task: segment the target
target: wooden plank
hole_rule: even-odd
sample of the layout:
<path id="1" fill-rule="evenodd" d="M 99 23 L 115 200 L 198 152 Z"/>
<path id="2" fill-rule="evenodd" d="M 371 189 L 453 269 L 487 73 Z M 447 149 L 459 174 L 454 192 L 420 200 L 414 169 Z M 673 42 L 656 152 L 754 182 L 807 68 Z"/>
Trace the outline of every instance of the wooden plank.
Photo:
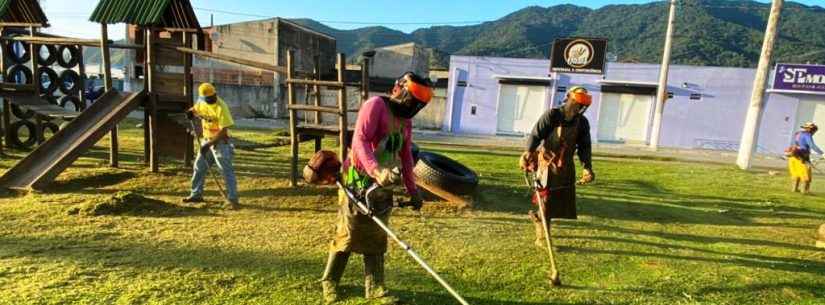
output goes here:
<path id="1" fill-rule="evenodd" d="M 345 83 L 342 81 L 321 81 L 317 80 L 295 79 L 288 79 L 287 82 L 288 83 L 299 85 L 320 86 L 326 87 L 332 89 L 341 89 L 345 87 Z"/>
<path id="2" fill-rule="evenodd" d="M 36 92 L 36 88 L 34 84 L 27 84 L 5 83 L 0 83 L 0 96 L 9 97 L 25 96 L 34 95 Z"/>
<path id="3" fill-rule="evenodd" d="M 369 57 L 364 57 L 361 69 L 362 74 L 361 87 L 362 93 L 361 91 L 362 96 L 359 105 L 361 105 L 369 99 L 370 86 L 369 65 L 371 61 Z"/>
<path id="4" fill-rule="evenodd" d="M 157 95 L 155 92 L 156 87 L 154 78 L 155 76 L 155 44 L 153 43 L 156 38 L 157 32 L 150 28 L 146 28 L 146 47 L 147 45 L 145 72 L 148 79 L 149 105 L 147 112 L 149 113 L 148 118 L 149 133 L 148 137 L 149 143 L 149 164 L 152 172 L 159 172 L 158 147 L 158 119 L 157 114 L 158 110 L 157 103 Z"/>
<path id="5" fill-rule="evenodd" d="M 418 186 L 438 197 L 439 197 L 451 203 L 462 205 L 462 207 L 472 207 L 473 205 L 472 201 L 451 193 L 450 192 L 436 186 L 425 183 L 419 180 L 420 181 L 416 181 L 417 186 Z"/>
<path id="6" fill-rule="evenodd" d="M 184 47 L 175 47 L 174 49 L 180 52 L 186 53 L 198 56 L 217 60 L 221 61 L 245 66 L 261 70 L 270 71 L 278 73 L 287 73 L 287 69 L 285 67 L 269 64 L 226 55 L 196 50 Z M 170 47 L 161 46 L 165 49 Z"/>
<path id="7" fill-rule="evenodd" d="M 0 27 L 44 27 L 44 25 L 39 23 L 29 23 L 9 22 L 0 22 Z"/>
<path id="8" fill-rule="evenodd" d="M 3 109 L 2 118 L 0 121 L 0 156 L 5 156 L 4 149 L 4 144 L 8 143 L 10 119 L 10 104 L 7 98 L 3 98 L 0 94 L 0 98 L 2 98 Z M 5 48 L 1 42 L 0 44 L 0 71 L 6 71 L 5 60 Z M 4 35 L 4 28 L 0 27 L 0 35 Z M 0 88 L 6 84 L 4 83 L 0 83 Z M 5 90 L 0 89 L 0 93 Z M 6 73 L 0 73 L 1 75 Z"/>
<path id="9" fill-rule="evenodd" d="M 174 48 L 181 47 L 167 43 L 155 43 L 155 65 L 174 66 L 183 66 L 184 57 L 185 53 L 180 52 Z"/>
<path id="10" fill-rule="evenodd" d="M 324 106 L 319 106 L 299 104 L 292 104 L 287 106 L 288 109 L 302 111 L 314 111 L 318 113 L 327 113 L 340 114 L 340 110 L 336 107 Z"/>
<path id="11" fill-rule="evenodd" d="M 342 86 L 339 90 L 338 101 L 340 119 L 339 117 L 339 155 L 342 161 L 347 159 L 348 143 L 347 131 L 348 127 L 348 112 L 347 114 L 348 105 L 347 92 L 346 87 Z M 346 64 L 345 54 L 339 53 L 337 57 L 338 73 L 338 82 L 343 83 L 344 81 L 344 75 Z M 342 171 L 344 170 L 342 166 Z"/>
<path id="12" fill-rule="evenodd" d="M 174 95 L 179 96 L 183 94 L 182 89 L 185 85 L 185 75 L 181 73 L 167 73 L 155 71 L 152 78 L 153 86 L 153 93 L 161 95 Z"/>
<path id="13" fill-rule="evenodd" d="M 289 116 L 290 140 L 291 152 L 290 175 L 290 187 L 297 187 L 298 158 L 299 148 L 299 142 L 297 128 L 297 111 L 294 109 L 289 109 Z M 287 79 L 290 80 L 294 77 L 294 51 L 290 49 L 287 52 Z M 288 106 L 292 108 L 296 103 L 295 87 L 293 83 L 287 82 Z"/>

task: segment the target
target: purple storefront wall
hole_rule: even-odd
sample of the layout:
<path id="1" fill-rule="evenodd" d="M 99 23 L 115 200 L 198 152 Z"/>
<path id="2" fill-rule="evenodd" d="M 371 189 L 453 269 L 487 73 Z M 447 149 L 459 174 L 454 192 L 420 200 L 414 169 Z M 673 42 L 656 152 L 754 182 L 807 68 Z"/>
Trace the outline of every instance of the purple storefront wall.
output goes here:
<path id="1" fill-rule="evenodd" d="M 755 73 L 754 69 L 673 65 L 670 69 L 668 90 L 675 96 L 666 103 L 664 113 L 660 146 L 678 148 L 698 148 L 728 150 L 736 150 L 740 139 Z M 496 135 L 497 109 L 499 86 L 496 76 L 527 77 L 548 77 L 549 60 L 483 57 L 451 56 L 447 106 L 443 130 L 454 133 Z M 760 153 L 779 154 L 787 147 L 795 128 L 797 108 L 799 96 L 773 93 L 768 95 L 759 135 L 758 149 Z M 574 74 L 553 75 L 554 84 L 547 89 L 546 106 L 551 105 L 553 96 L 558 100 L 562 98 L 563 93 L 554 93 L 556 86 L 584 85 L 593 94 L 593 104 L 586 115 L 591 122 L 593 140 L 597 139 L 598 114 L 600 107 L 602 76 Z M 605 79 L 609 81 L 625 81 L 655 83 L 658 79 L 659 65 L 643 64 L 609 63 Z M 702 94 L 702 100 L 690 100 L 690 94 Z M 476 105 L 476 115 L 471 115 L 470 107 Z M 467 83 L 465 87 L 457 87 L 459 81 Z"/>

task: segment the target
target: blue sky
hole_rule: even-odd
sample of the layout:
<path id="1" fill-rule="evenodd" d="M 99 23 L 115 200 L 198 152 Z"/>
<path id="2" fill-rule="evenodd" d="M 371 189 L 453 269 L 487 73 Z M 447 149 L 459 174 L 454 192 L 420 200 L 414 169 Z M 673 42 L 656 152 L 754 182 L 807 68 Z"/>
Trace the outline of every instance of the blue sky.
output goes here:
<path id="1" fill-rule="evenodd" d="M 214 15 L 216 25 L 248 20 L 262 19 L 266 16 L 293 18 L 310 18 L 322 21 L 333 28 L 350 29 L 374 25 L 382 25 L 406 32 L 436 24 L 465 25 L 497 19 L 519 9 L 532 5 L 547 6 L 569 3 L 596 8 L 611 4 L 646 3 L 652 1 L 610 0 L 566 1 L 546 0 L 542 1 L 496 0 L 426 0 L 404 1 L 330 0 L 192 0 L 202 26 L 207 26 L 210 21 L 210 13 Z M 91 38 L 99 35 L 99 26 L 87 21 L 98 0 L 41 0 L 45 11 L 53 26 L 47 32 L 69 36 Z M 113 39 L 123 38 L 124 26 L 114 26 L 110 35 Z M 800 0 L 802 4 L 823 6 L 824 0 Z M 759 2 L 771 2 L 765 0 Z"/>

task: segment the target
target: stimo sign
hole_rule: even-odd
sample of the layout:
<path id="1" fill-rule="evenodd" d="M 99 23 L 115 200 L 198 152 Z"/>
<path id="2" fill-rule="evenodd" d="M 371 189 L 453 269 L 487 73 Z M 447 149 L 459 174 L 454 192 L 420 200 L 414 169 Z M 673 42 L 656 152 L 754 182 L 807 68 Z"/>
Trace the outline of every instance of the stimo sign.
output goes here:
<path id="1" fill-rule="evenodd" d="M 605 68 L 607 45 L 607 39 L 599 38 L 561 38 L 554 41 L 551 52 L 551 67 L 550 72 L 563 73 L 604 74 Z"/>
<path id="2" fill-rule="evenodd" d="M 781 90 L 807 92 L 825 92 L 825 66 L 821 65 L 784 64 L 777 64 L 776 69 L 773 88 L 776 90 Z"/>

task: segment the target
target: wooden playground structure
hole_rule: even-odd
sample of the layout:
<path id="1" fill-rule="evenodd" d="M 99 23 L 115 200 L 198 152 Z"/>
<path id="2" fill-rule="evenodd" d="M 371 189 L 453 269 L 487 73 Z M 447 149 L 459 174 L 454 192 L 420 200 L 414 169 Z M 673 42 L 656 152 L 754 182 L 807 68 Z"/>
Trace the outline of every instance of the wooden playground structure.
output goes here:
<path id="1" fill-rule="evenodd" d="M 175 121 L 174 117 L 194 105 L 192 67 L 194 55 L 206 58 L 287 75 L 292 160 L 290 185 L 297 186 L 299 152 L 298 147 L 302 136 L 315 139 L 315 150 L 321 150 L 321 137 L 335 135 L 340 145 L 339 155 L 344 158 L 352 132 L 347 118 L 349 113 L 358 111 L 347 107 L 347 87 L 360 87 L 362 103 L 367 97 L 369 90 L 368 61 L 362 65 L 362 81 L 358 83 L 345 83 L 346 56 L 338 54 L 335 81 L 323 80 L 319 61 L 316 57 L 314 72 L 296 71 L 293 51 L 288 51 L 286 67 L 260 62 L 198 50 L 194 45 L 203 41 L 203 34 L 189 0 L 146 0 L 136 4 L 129 0 L 101 0 L 89 20 L 101 24 L 101 39 L 83 39 L 38 33 L 39 29 L 48 26 L 48 21 L 37 1 L 25 0 L 0 0 L 0 28 L 3 45 L 0 49 L 0 67 L 5 77 L 0 85 L 0 96 L 4 104 L 2 128 L 7 139 L 10 132 L 11 110 L 21 107 L 34 113 L 39 123 L 56 118 L 66 119 L 68 123 L 48 139 L 42 136 L 41 127 L 36 128 L 34 135 L 40 144 L 0 178 L 0 187 L 11 189 L 43 189 L 106 134 L 110 134 L 110 166 L 118 167 L 119 153 L 117 124 L 135 109 L 142 108 L 144 115 L 144 161 L 154 173 L 159 171 L 161 156 L 182 159 L 188 167 L 194 160 L 194 140 L 185 127 Z M 79 88 L 80 108 L 73 112 L 53 104 L 38 90 L 43 79 L 30 77 L 23 81 L 10 82 L 5 63 L 15 59 L 4 51 L 15 49 L 7 46 L 18 43 L 25 45 L 30 55 L 30 69 L 37 72 L 40 47 L 62 50 L 72 45 L 81 54 L 84 47 L 100 48 L 105 93 L 87 108 L 83 94 L 84 64 L 82 56 L 75 58 L 79 76 L 75 86 Z M 136 61 L 144 66 L 143 89 L 138 92 L 119 92 L 112 87 L 111 52 L 115 48 L 136 50 Z M 136 27 L 135 43 L 114 43 L 108 39 L 108 24 L 123 23 Z M 337 107 L 321 105 L 321 87 L 338 90 Z M 300 86 L 313 89 L 315 102 L 311 105 L 298 103 L 295 89 Z M 302 124 L 298 122 L 298 112 L 314 113 L 314 121 Z M 320 113 L 331 113 L 337 115 L 338 123 L 322 122 Z M 0 153 L 4 146 L 0 141 Z"/>

